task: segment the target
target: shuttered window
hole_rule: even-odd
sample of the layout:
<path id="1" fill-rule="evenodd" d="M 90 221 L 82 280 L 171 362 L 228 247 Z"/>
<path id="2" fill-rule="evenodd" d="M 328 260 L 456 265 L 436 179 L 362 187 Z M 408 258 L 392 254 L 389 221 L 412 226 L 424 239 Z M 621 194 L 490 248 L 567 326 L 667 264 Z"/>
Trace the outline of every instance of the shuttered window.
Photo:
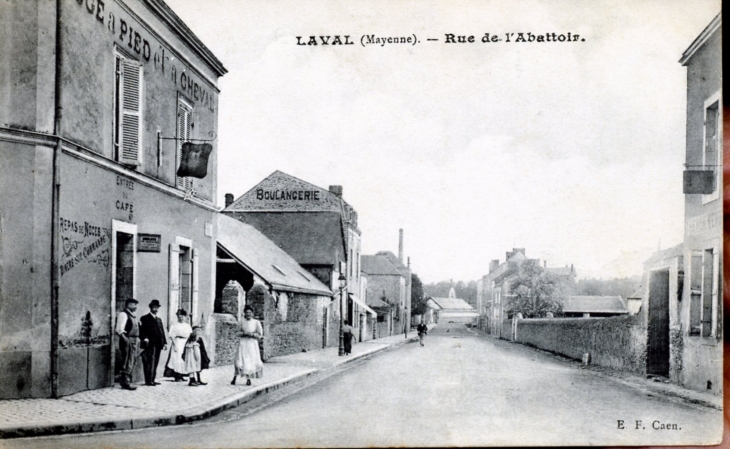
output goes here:
<path id="1" fill-rule="evenodd" d="M 192 117 L 193 111 L 192 106 L 182 99 L 178 99 L 177 122 L 177 153 L 175 171 L 180 167 L 182 154 L 182 146 L 184 142 L 189 141 L 192 137 Z M 193 179 L 190 177 L 182 177 L 176 176 L 176 186 L 180 189 L 188 191 L 193 189 Z"/>
<path id="2" fill-rule="evenodd" d="M 118 54 L 116 60 L 115 105 L 115 124 L 114 129 L 115 159 L 124 165 L 139 166 L 140 162 L 141 150 L 142 96 L 142 66 L 137 62 Z"/>
<path id="3" fill-rule="evenodd" d="M 720 270 L 719 252 L 712 247 L 701 252 L 697 251 L 692 256 L 690 270 L 690 324 L 689 335 L 722 338 L 722 295 L 720 294 L 721 282 L 719 274 Z"/>
<path id="4" fill-rule="evenodd" d="M 720 176 L 722 164 L 722 130 L 721 111 L 719 94 L 715 94 L 705 102 L 704 133 L 704 149 L 703 160 L 704 170 L 712 172 L 714 177 L 711 190 L 709 194 L 703 196 L 703 204 L 715 200 L 719 198 L 722 185 Z"/>

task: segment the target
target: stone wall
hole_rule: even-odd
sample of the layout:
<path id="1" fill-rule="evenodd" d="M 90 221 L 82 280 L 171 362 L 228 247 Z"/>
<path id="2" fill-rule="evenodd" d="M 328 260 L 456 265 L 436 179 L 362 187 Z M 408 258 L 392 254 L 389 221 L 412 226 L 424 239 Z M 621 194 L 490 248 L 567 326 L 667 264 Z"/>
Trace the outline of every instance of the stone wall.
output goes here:
<path id="1" fill-rule="evenodd" d="M 272 298 L 270 307 L 267 307 L 267 313 L 266 317 L 267 325 L 264 347 L 266 358 L 322 348 L 323 336 L 323 311 L 325 298 L 311 295 L 292 293 L 278 293 L 278 302 Z"/>
<path id="2" fill-rule="evenodd" d="M 206 346 L 209 352 L 213 353 L 207 354 L 211 357 L 213 366 L 232 365 L 236 356 L 239 340 L 237 333 L 240 328 L 240 324 L 232 314 L 213 314 L 211 320 L 214 326 L 215 341 L 211 351 L 211 347 Z"/>
<path id="3" fill-rule="evenodd" d="M 637 316 L 627 316 L 629 317 L 589 318 L 526 319 L 517 320 L 516 341 L 525 344 L 563 355 L 580 361 L 585 353 L 590 353 L 591 363 L 645 375 L 646 367 L 646 331 L 641 325 L 641 318 Z"/>

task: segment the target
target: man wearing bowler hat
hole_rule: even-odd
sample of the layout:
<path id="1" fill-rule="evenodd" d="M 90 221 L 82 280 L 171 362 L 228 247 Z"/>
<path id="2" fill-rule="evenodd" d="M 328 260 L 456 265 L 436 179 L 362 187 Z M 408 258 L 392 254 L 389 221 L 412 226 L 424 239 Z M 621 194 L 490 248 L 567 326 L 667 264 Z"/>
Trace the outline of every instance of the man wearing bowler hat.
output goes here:
<path id="1" fill-rule="evenodd" d="M 156 373 L 161 353 L 167 348 L 165 328 L 162 321 L 157 315 L 161 305 L 157 299 L 154 299 L 149 303 L 150 313 L 141 317 L 140 322 L 140 334 L 141 346 L 143 350 L 141 354 L 145 380 L 145 385 L 152 386 L 161 385 L 155 381 Z"/>
<path id="2" fill-rule="evenodd" d="M 122 388 L 128 390 L 136 390 L 136 387 L 131 385 L 134 368 L 137 356 L 139 341 L 139 324 L 135 314 L 138 303 L 137 299 L 130 298 L 125 301 L 125 309 L 118 314 L 115 331 L 119 338 L 119 350 L 121 355 L 120 382 Z"/>

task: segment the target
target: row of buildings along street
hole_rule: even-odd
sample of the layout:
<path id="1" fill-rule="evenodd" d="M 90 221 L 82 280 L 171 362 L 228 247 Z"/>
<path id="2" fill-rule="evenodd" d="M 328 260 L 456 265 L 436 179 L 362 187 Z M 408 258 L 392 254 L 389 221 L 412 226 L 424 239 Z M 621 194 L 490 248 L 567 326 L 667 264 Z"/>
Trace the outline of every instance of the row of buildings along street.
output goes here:
<path id="1" fill-rule="evenodd" d="M 529 258 L 525 248 L 515 248 L 506 252 L 504 260 L 496 259 L 491 262 L 488 271 L 477 283 L 477 295 L 473 305 L 480 318 L 471 321 L 485 332 L 496 337 L 526 344 L 594 364 L 667 380 L 691 389 L 722 395 L 722 352 L 723 330 L 721 260 L 722 243 L 721 158 L 722 154 L 721 103 L 721 82 L 716 64 L 721 58 L 721 18 L 718 14 L 681 56 L 680 63 L 687 67 L 686 169 L 684 173 L 684 198 L 685 210 L 684 241 L 669 248 L 659 250 L 644 263 L 644 272 L 638 288 L 626 296 L 583 296 L 574 294 L 577 273 L 575 266 L 549 267 L 547 262 Z M 532 279 L 545 278 L 545 285 L 558 286 L 561 292 L 554 304 L 550 304 L 550 294 L 544 295 L 546 306 L 543 310 L 536 307 L 520 308 L 520 290 L 515 283 L 523 281 L 527 271 L 533 273 Z"/>
<path id="2" fill-rule="evenodd" d="M 190 324 L 203 326 L 213 364 L 230 364 L 236 348 L 230 333 L 235 330 L 246 302 L 264 324 L 263 358 L 338 345 L 341 321 L 351 321 L 358 342 L 403 333 L 409 320 L 411 271 L 403 255 L 403 231 L 398 251 L 362 255 L 357 210 L 345 200 L 340 184 L 322 188 L 278 171 L 245 192 L 227 195 L 223 211 L 216 205 L 218 161 L 218 147 L 219 80 L 228 70 L 163 1 L 99 2 L 94 9 L 76 1 L 62 0 L 56 5 L 50 2 L 13 2 L 4 7 L 3 26 L 12 31 L 3 70 L 18 81 L 4 98 L 0 114 L 0 161 L 4 170 L 0 192 L 2 207 L 0 255 L 2 259 L 0 326 L 0 399 L 56 397 L 114 385 L 120 362 L 116 359 L 115 319 L 129 297 L 138 299 L 142 311 L 152 299 L 158 299 L 165 327 L 175 324 L 178 309 L 186 310 Z M 40 40 L 31 37 L 46 32 L 51 37 Z"/>

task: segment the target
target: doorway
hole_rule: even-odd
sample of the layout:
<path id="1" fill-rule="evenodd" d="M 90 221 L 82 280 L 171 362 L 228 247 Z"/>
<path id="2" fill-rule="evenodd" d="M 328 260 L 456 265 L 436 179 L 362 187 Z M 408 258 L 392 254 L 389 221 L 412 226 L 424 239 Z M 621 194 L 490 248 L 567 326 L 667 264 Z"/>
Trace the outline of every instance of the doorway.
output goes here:
<path id="1" fill-rule="evenodd" d="M 118 350 L 118 337 L 115 331 L 117 315 L 124 310 L 126 300 L 135 297 L 135 242 L 136 226 L 127 223 L 113 222 L 112 237 L 112 249 L 113 253 L 112 270 L 111 339 L 111 364 L 112 379 L 116 382 L 119 377 L 119 368 L 121 364 L 121 355 Z"/>
<path id="2" fill-rule="evenodd" d="M 669 373 L 670 346 L 669 329 L 669 270 L 650 272 L 648 311 L 648 343 L 647 366 L 647 374 L 651 374 L 668 377 Z"/>

